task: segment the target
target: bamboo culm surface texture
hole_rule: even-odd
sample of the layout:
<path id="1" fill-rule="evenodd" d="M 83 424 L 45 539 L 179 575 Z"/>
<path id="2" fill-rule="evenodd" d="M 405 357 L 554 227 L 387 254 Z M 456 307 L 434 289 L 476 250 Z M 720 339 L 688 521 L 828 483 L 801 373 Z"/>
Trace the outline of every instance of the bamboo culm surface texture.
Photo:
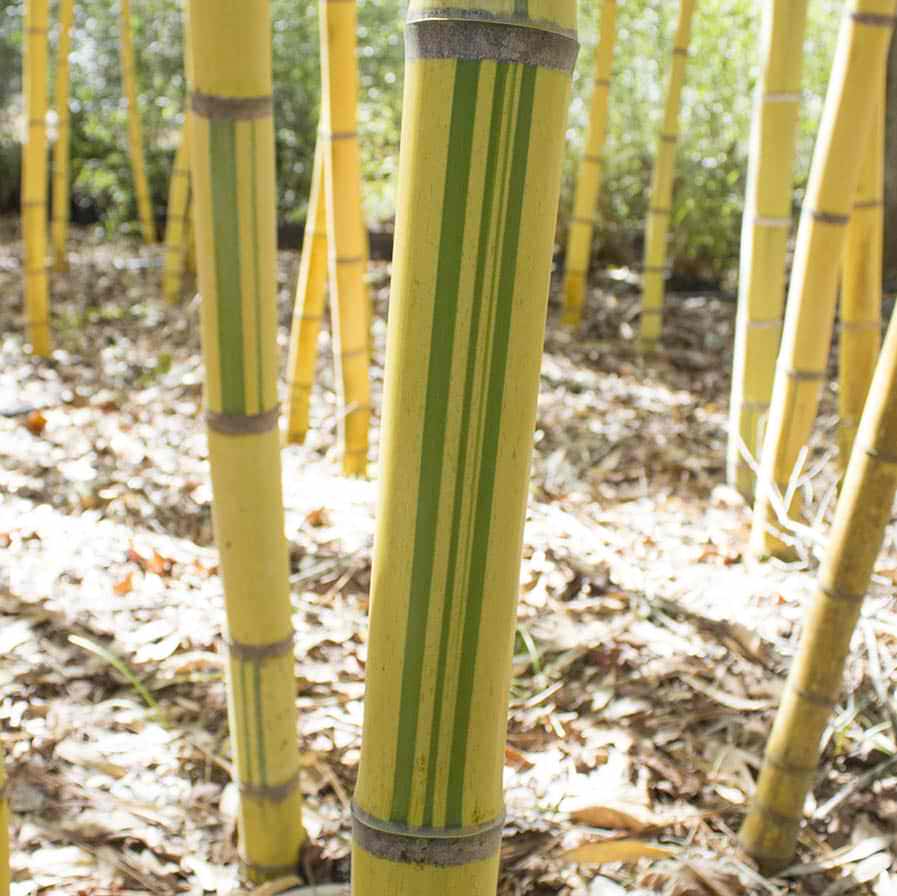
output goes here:
<path id="1" fill-rule="evenodd" d="M 293 641 L 282 496 L 277 394 L 276 240 L 270 10 L 267 0 L 190 0 L 190 38 L 194 67 L 190 106 L 191 181 L 194 187 L 203 351 L 206 376 L 205 398 L 213 495 L 213 521 L 221 562 L 227 618 L 229 719 L 234 764 L 241 795 L 240 849 L 246 875 L 255 882 L 295 873 L 304 836 L 302 825 Z"/>
<path id="2" fill-rule="evenodd" d="M 35 355 L 48 358 L 50 352 L 49 305 L 47 261 L 47 146 L 46 123 L 47 102 L 48 0 L 25 0 L 23 74 L 24 100 L 27 123 L 22 165 L 21 214 L 25 252 L 23 269 L 27 335 Z"/>
<path id="3" fill-rule="evenodd" d="M 838 696 L 852 636 L 891 514 L 897 483 L 897 317 L 894 315 L 868 398 L 837 508 L 832 532 L 813 601 L 806 613 L 803 633 L 775 721 L 754 798 L 740 833 L 741 842 L 766 873 L 775 873 L 789 864 L 794 854 L 805 800 L 818 768 L 820 742 Z"/>
<path id="4" fill-rule="evenodd" d="M 749 503 L 753 501 L 756 467 L 771 398 L 784 311 L 786 258 L 792 220 L 793 174 L 801 95 L 800 91 L 807 12 L 807 0 L 765 0 L 762 39 L 762 72 L 755 96 L 747 186 L 742 229 L 738 308 L 734 354 L 727 466 L 729 484 L 736 488 Z"/>
<path id="5" fill-rule="evenodd" d="M 672 207 L 673 187 L 682 90 L 684 86 L 692 22 L 697 0 L 680 0 L 679 13 L 676 29 L 662 125 L 658 137 L 657 152 L 651 187 L 645 237 L 640 333 L 640 349 L 647 354 L 653 353 L 660 338 L 667 266 L 667 245 Z"/>
<path id="6" fill-rule="evenodd" d="M 181 295 L 189 250 L 188 238 L 190 234 L 188 218 L 189 208 L 190 183 L 189 174 L 190 142 L 189 117 L 185 115 L 185 119 L 171 174 L 166 221 L 164 270 L 163 275 L 163 294 L 168 303 L 176 303 Z"/>
<path id="7" fill-rule="evenodd" d="M 455 2 L 448 16 L 441 2 L 412 0 L 406 32 L 407 58 L 398 214 L 385 383 L 382 478 L 372 582 L 372 613 L 362 754 L 354 805 L 353 892 L 357 896 L 428 893 L 450 896 L 495 896 L 503 818 L 502 773 L 522 536 L 571 74 L 577 50 L 575 2 L 554 0 Z"/>
<path id="8" fill-rule="evenodd" d="M 842 23 L 799 227 L 789 290 L 782 344 L 779 355 L 769 418 L 764 439 L 754 513 L 751 549 L 755 555 L 788 558 L 795 554 L 783 534 L 788 518 L 799 519 L 801 509 L 798 460 L 811 435 L 826 371 L 835 311 L 838 275 L 846 239 L 846 233 L 877 103 L 878 87 L 893 29 L 897 0 L 850 0 Z"/>
<path id="9" fill-rule="evenodd" d="M 838 431 L 839 457 L 842 469 L 846 469 L 859 422 L 874 372 L 881 341 L 881 325 L 884 231 L 885 90 L 883 70 L 872 129 L 866 151 L 846 238 L 842 276 L 839 351 Z"/>
<path id="10" fill-rule="evenodd" d="M 74 0 L 59 0 L 59 22 L 54 100 L 57 118 L 57 135 L 53 150 L 52 177 L 52 239 L 54 250 L 54 269 L 58 272 L 65 272 L 68 268 L 66 248 L 69 219 L 70 193 L 70 118 L 69 97 L 70 93 L 69 60 L 74 10 Z"/>
<path id="11" fill-rule="evenodd" d="M 139 217 L 144 241 L 148 246 L 156 242 L 156 229 L 146 171 L 143 144 L 143 136 L 137 88 L 130 7 L 130 0 L 119 0 L 120 56 L 123 88 L 127 102 L 128 120 L 128 143 Z"/>
<path id="12" fill-rule="evenodd" d="M 580 323 L 586 298 L 594 229 L 601 184 L 608 119 L 608 110 L 616 35 L 617 0 L 603 0 L 600 24 L 600 34 L 595 59 L 595 69 L 590 118 L 584 153 L 580 161 L 577 175 L 573 215 L 569 229 L 565 262 L 564 299 L 564 324 L 574 327 Z"/>

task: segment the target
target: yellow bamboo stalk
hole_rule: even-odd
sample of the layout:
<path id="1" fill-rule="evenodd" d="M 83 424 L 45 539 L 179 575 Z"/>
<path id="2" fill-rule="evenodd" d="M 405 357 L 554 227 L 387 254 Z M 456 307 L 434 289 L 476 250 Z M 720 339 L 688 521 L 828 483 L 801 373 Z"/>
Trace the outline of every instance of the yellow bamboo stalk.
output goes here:
<path id="1" fill-rule="evenodd" d="M 441 0 L 411 0 L 406 28 L 407 58 L 396 236 L 387 354 L 382 452 L 382 479 L 372 583 L 372 609 L 362 754 L 354 806 L 353 895 L 434 894 L 442 896 L 495 896 L 503 818 L 502 772 L 522 537 L 571 76 L 577 50 L 575 0 L 456 0 L 447 11 Z"/>
<path id="2" fill-rule="evenodd" d="M 308 432 L 310 395 L 314 381 L 317 359 L 318 341 L 325 303 L 327 280 L 327 230 L 324 167 L 324 145 L 319 137 L 315 151 L 311 193 L 306 219 L 291 331 L 287 381 L 289 398 L 287 421 L 287 442 L 292 443 L 303 443 Z"/>
<path id="3" fill-rule="evenodd" d="M 185 117 L 181 137 L 175 157 L 170 180 L 165 239 L 166 247 L 163 277 L 163 294 L 168 303 L 176 303 L 180 298 L 188 252 L 189 223 L 187 219 L 190 193 L 189 170 L 190 141 L 189 136 L 189 117 Z"/>
<path id="4" fill-rule="evenodd" d="M 48 0 L 27 0 L 25 5 L 23 74 L 25 111 L 27 122 L 25 143 L 23 147 L 21 215 L 25 246 L 24 267 L 26 327 L 33 354 L 47 358 L 51 350 L 47 266 L 47 148 L 46 125 L 47 101 L 47 52 Z"/>
<path id="5" fill-rule="evenodd" d="M 69 59 L 74 9 L 74 0 L 59 0 L 59 29 L 57 43 L 57 58 L 55 92 L 55 101 L 57 117 L 57 135 L 53 150 L 52 235 L 55 262 L 54 267 L 57 272 L 65 272 L 68 268 L 66 246 L 69 221 L 70 192 L 69 187 L 70 151 L 70 113 L 69 102 L 70 82 L 69 73 L 70 63 Z"/>
<path id="6" fill-rule="evenodd" d="M 765 873 L 776 873 L 791 862 L 799 832 L 805 798 L 814 780 L 819 760 L 820 741 L 837 700 L 852 636 L 891 515 L 897 482 L 897 315 L 893 317 L 868 398 L 847 471 L 815 597 L 807 610 L 803 633 L 774 724 L 754 798 L 739 837 Z"/>
<path id="7" fill-rule="evenodd" d="M 807 8 L 807 0 L 765 0 L 762 36 L 762 70 L 755 96 L 748 179 L 742 229 L 738 309 L 733 370 L 727 462 L 728 480 L 749 503 L 753 501 L 755 480 L 752 464 L 756 465 L 772 393 L 776 358 L 781 337 L 785 292 L 785 268 L 790 230 L 794 167 Z"/>
<path id="8" fill-rule="evenodd" d="M 601 13 L 600 35 L 595 58 L 595 72 L 590 119 L 583 156 L 579 165 L 574 202 L 573 216 L 570 224 L 566 254 L 564 294 L 565 298 L 564 325 L 575 327 L 580 323 L 586 296 L 594 227 L 601 184 L 608 119 L 608 104 L 611 82 L 616 31 L 617 0 L 604 0 Z"/>
<path id="9" fill-rule="evenodd" d="M 11 879 L 10 862 L 10 853 L 9 810 L 7 790 L 8 784 L 5 762 L 4 751 L 0 743 L 0 896 L 9 896 Z"/>
<path id="10" fill-rule="evenodd" d="M 156 242 L 156 231 L 144 157 L 142 128 L 137 89 L 130 11 L 130 0 L 119 0 L 120 54 L 123 87 L 127 104 L 128 118 L 129 151 L 139 214 L 144 241 L 148 246 Z"/>
<path id="11" fill-rule="evenodd" d="M 324 167 L 331 295 L 333 306 L 334 349 L 337 359 L 337 380 L 341 403 L 340 427 L 343 446 L 343 470 L 346 475 L 364 476 L 367 470 L 368 436 L 370 421 L 369 345 L 369 312 L 366 307 L 367 291 L 364 283 L 366 250 L 363 234 L 360 157 L 357 133 L 358 68 L 356 49 L 357 8 L 355 0 L 336 3 L 320 0 L 323 111 L 325 119 L 323 131 Z"/>
<path id="12" fill-rule="evenodd" d="M 186 271 L 192 275 L 196 274 L 197 270 L 196 247 L 195 229 L 193 215 L 193 195 L 188 196 L 188 202 L 185 220 L 186 224 L 185 234 L 182 249 L 185 258 L 184 267 Z"/>
<path id="13" fill-rule="evenodd" d="M 282 497 L 277 395 L 276 219 L 269 0 L 190 0 L 190 41 L 195 67 L 190 104 L 191 181 L 194 186 L 201 306 L 201 333 L 206 374 L 205 397 L 213 496 L 214 527 L 220 555 L 227 616 L 229 717 L 234 764 L 241 794 L 240 849 L 246 875 L 255 882 L 294 873 L 305 834 L 302 828 L 292 626 Z"/>
<path id="14" fill-rule="evenodd" d="M 846 469 L 859 422 L 873 376 L 880 345 L 884 238 L 885 85 L 883 76 L 872 129 L 861 172 L 852 214 L 847 230 L 842 277 L 839 354 L 839 457 L 842 469 Z"/>
<path id="15" fill-rule="evenodd" d="M 645 239 L 640 335 L 640 349 L 647 354 L 653 353 L 660 338 L 667 266 L 667 245 L 672 205 L 676 145 L 678 141 L 679 116 L 682 90 L 684 86 L 693 16 L 697 0 L 680 0 L 663 120 L 658 139 L 656 160 L 651 187 Z"/>
<path id="16" fill-rule="evenodd" d="M 811 434 L 825 377 L 835 310 L 837 279 L 850 213 L 875 112 L 878 88 L 870 89 L 870 76 L 877 86 L 883 70 L 894 23 L 897 0 L 850 0 L 842 23 L 800 223 L 789 290 L 783 338 L 778 361 L 769 419 L 763 445 L 750 549 L 756 554 L 790 557 L 794 551 L 781 539 L 777 511 L 780 500 L 791 520 L 800 518 L 800 489 L 789 489 L 798 459 Z"/>

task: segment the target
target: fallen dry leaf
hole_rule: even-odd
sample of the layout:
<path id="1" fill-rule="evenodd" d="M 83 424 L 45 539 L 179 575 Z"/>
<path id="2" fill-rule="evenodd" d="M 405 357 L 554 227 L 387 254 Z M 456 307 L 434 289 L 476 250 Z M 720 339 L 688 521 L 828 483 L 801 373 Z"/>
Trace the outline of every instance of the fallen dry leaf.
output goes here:
<path id="1" fill-rule="evenodd" d="M 610 862 L 633 862 L 643 859 L 663 859 L 675 857 L 676 852 L 671 849 L 643 841 L 629 839 L 597 841 L 583 844 L 562 854 L 563 859 L 581 864 L 600 864 Z"/>

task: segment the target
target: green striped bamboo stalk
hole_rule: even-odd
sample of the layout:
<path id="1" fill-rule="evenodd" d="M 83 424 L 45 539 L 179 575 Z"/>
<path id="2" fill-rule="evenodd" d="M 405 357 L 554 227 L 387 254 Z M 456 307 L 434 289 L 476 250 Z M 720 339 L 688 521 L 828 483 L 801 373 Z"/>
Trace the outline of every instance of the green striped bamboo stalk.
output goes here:
<path id="1" fill-rule="evenodd" d="M 240 839 L 245 872 L 255 882 L 294 872 L 304 835 L 301 820 L 292 625 L 282 499 L 277 394 L 276 238 L 270 20 L 269 0 L 190 0 L 190 42 L 195 68 L 190 104 L 191 178 L 195 191 L 195 218 L 202 311 L 202 337 L 206 376 L 205 399 L 214 500 L 213 513 L 225 593 L 229 649 L 228 677 L 231 742 L 241 794 Z"/>
<path id="2" fill-rule="evenodd" d="M 767 747 L 755 797 L 739 835 L 744 846 L 766 873 L 775 873 L 789 864 L 795 850 L 805 799 L 817 772 L 821 739 L 838 696 L 852 636 L 891 515 L 897 485 L 897 317 L 894 315 L 861 421 L 835 517 L 833 530 L 814 599 L 807 612 L 803 633 Z"/>
<path id="3" fill-rule="evenodd" d="M 176 303 L 180 298 L 187 259 L 187 252 L 189 229 L 187 220 L 190 188 L 189 171 L 190 142 L 189 137 L 189 117 L 185 117 L 180 140 L 176 153 L 170 181 L 165 238 L 166 247 L 163 277 L 163 294 L 168 303 Z"/>
<path id="4" fill-rule="evenodd" d="M 3 747 L 0 744 L 0 896 L 9 896 L 11 879 L 10 862 L 10 852 L 9 809 L 7 792 L 8 784 Z"/>
<path id="5" fill-rule="evenodd" d="M 382 453 L 382 480 L 372 586 L 372 612 L 362 754 L 354 806 L 353 893 L 357 896 L 421 893 L 449 896 L 493 896 L 496 889 L 503 816 L 502 775 L 519 566 L 571 73 L 577 49 L 575 0 L 466 0 L 446 9 L 439 0 L 411 0 L 406 31 L 407 59 L 398 213 L 387 353 Z"/>
<path id="6" fill-rule="evenodd" d="M 143 137 L 136 79 L 130 8 L 130 0 L 119 0 L 120 54 L 123 87 L 127 103 L 128 119 L 129 151 L 139 214 L 144 242 L 149 245 L 156 242 L 156 231 L 149 187 L 147 179 L 143 145 Z"/>
<path id="7" fill-rule="evenodd" d="M 608 120 L 608 104 L 616 36 L 617 0 L 604 0 L 600 25 L 600 36 L 596 51 L 595 72 L 591 112 L 584 153 L 579 165 L 574 202 L 573 216 L 570 224 L 566 254 L 564 295 L 565 299 L 564 323 L 574 328 L 581 322 L 586 295 L 594 227 L 600 189 Z"/>
<path id="8" fill-rule="evenodd" d="M 841 29 L 797 238 L 784 329 L 769 418 L 763 445 L 750 549 L 757 555 L 793 556 L 793 551 L 780 537 L 778 514 L 779 496 L 791 520 L 800 517 L 800 489 L 789 489 L 798 459 L 811 434 L 825 377 L 835 310 L 837 281 L 848 221 L 875 112 L 878 90 L 870 88 L 870 76 L 878 85 L 893 30 L 897 0 L 850 0 Z"/>
<path id="9" fill-rule="evenodd" d="M 684 86 L 692 24 L 696 0 L 680 0 L 663 120 L 658 138 L 657 153 L 650 194 L 645 243 L 640 333 L 640 348 L 647 355 L 655 350 L 661 331 L 667 261 L 667 244 L 672 203 L 676 145 L 678 141 L 679 116 L 682 90 Z"/>
<path id="10" fill-rule="evenodd" d="M 753 501 L 756 465 L 771 398 L 784 309 L 786 256 L 791 225 L 791 207 L 807 4 L 806 0 L 765 0 L 762 39 L 762 70 L 755 96 L 748 179 L 742 230 L 738 309 L 734 355 L 727 462 L 729 483 L 749 502 Z"/>
<path id="11" fill-rule="evenodd" d="M 369 336 L 370 311 L 365 307 L 368 298 L 364 280 L 367 249 L 363 237 L 360 155 L 357 134 L 358 67 L 356 49 L 357 8 L 355 0 L 320 0 L 322 81 L 325 124 L 323 135 L 324 168 L 331 296 L 334 310 L 334 346 L 337 357 L 337 381 L 342 405 L 340 421 L 343 446 L 343 471 L 348 475 L 365 475 L 367 470 L 368 434 L 370 423 Z"/>
<path id="12" fill-rule="evenodd" d="M 318 341 L 325 303 L 327 280 L 327 238 L 323 143 L 319 137 L 315 151 L 311 193 L 306 220 L 291 330 L 287 380 L 289 399 L 287 419 L 287 442 L 292 443 L 304 443 L 309 427 L 309 407 L 317 360 Z"/>
<path id="13" fill-rule="evenodd" d="M 69 185 L 70 153 L 70 110 L 69 105 L 70 83 L 69 73 L 70 65 L 69 59 L 74 10 L 74 0 L 59 0 L 59 28 L 57 42 L 57 57 L 54 101 L 57 115 L 57 137 L 53 148 L 52 237 L 54 249 L 54 267 L 57 272 L 65 272 L 68 268 L 66 246 L 69 221 L 70 192 Z"/>
<path id="14" fill-rule="evenodd" d="M 885 85 L 883 76 L 873 124 L 847 232 L 843 265 L 841 299 L 839 357 L 839 457 L 843 470 L 847 467 L 858 425 L 873 376 L 880 345 L 884 232 Z"/>

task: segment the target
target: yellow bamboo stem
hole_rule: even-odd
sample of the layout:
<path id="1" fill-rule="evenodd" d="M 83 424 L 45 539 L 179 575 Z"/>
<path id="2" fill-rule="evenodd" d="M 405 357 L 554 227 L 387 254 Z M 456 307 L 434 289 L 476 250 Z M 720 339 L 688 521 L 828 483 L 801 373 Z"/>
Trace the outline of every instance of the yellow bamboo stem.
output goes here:
<path id="1" fill-rule="evenodd" d="M 343 445 L 343 472 L 348 475 L 364 476 L 367 470 L 368 438 L 370 415 L 369 348 L 369 312 L 366 307 L 367 291 L 364 283 L 366 255 L 362 214 L 360 157 L 357 133 L 358 68 L 356 50 L 357 9 L 355 0 L 336 3 L 321 0 L 320 5 L 324 127 L 321 137 L 323 145 L 331 297 L 333 305 L 334 350 L 337 358 L 337 380 L 341 401 L 340 427 Z"/>
<path id="2" fill-rule="evenodd" d="M 25 305 L 27 333 L 35 356 L 48 357 L 51 352 L 47 266 L 47 148 L 46 125 L 47 101 L 47 52 L 48 0 L 25 0 L 24 70 L 23 74 L 25 110 L 27 122 L 26 139 L 23 149 L 21 215 L 25 246 L 24 261 Z"/>
<path id="3" fill-rule="evenodd" d="M 5 765 L 4 751 L 0 743 L 0 896 L 9 896 L 11 879 L 10 860 L 10 853 L 9 808 L 7 791 L 9 787 Z"/>
<path id="4" fill-rule="evenodd" d="M 387 352 L 382 452 L 382 478 L 372 581 L 372 612 L 362 753 L 353 814 L 353 896 L 423 894 L 445 896 L 495 896 L 503 818 L 502 772 L 522 537 L 571 76 L 577 50 L 575 0 L 455 0 L 449 9 L 439 0 L 411 0 L 406 28 L 407 58 L 395 250 Z"/>
<path id="5" fill-rule="evenodd" d="M 145 165 L 142 128 L 136 79 L 133 43 L 131 25 L 130 0 L 119 0 L 120 54 L 123 87 L 127 105 L 129 150 L 139 215 L 144 241 L 148 246 L 156 242 L 156 231 Z"/>
<path id="6" fill-rule="evenodd" d="M 317 360 L 318 340 L 325 303 L 327 280 L 327 230 L 324 169 L 324 148 L 320 137 L 315 150 L 311 193 L 306 219 L 291 331 L 287 381 L 289 398 L 287 421 L 287 442 L 303 443 L 308 432 L 310 395 L 314 380 Z"/>
<path id="7" fill-rule="evenodd" d="M 781 538 L 777 506 L 792 519 L 800 518 L 800 489 L 789 489 L 802 448 L 808 443 L 817 412 L 821 388 L 825 379 L 835 310 L 837 279 L 849 218 L 875 112 L 878 88 L 870 89 L 870 76 L 879 84 L 894 24 L 897 0 L 850 0 L 841 28 L 799 228 L 787 304 L 784 332 L 778 361 L 769 419 L 763 445 L 750 549 L 757 555 L 793 556 L 793 550 Z"/>
<path id="8" fill-rule="evenodd" d="M 814 600 L 807 611 L 802 638 L 774 724 L 754 798 L 739 837 L 765 873 L 775 873 L 790 863 L 795 849 L 805 800 L 817 770 L 821 739 L 838 696 L 852 636 L 891 515 L 897 482 L 897 315 L 893 316 L 851 456 Z"/>
<path id="9" fill-rule="evenodd" d="M 228 685 L 231 744 L 241 796 L 240 849 L 246 876 L 257 882 L 295 873 L 305 835 L 302 827 L 292 627 L 282 498 L 277 396 L 276 217 L 271 57 L 271 24 L 269 0 L 190 0 L 190 43 L 195 67 L 190 104 L 191 182 L 194 186 L 207 417 L 215 534 L 221 558 L 229 641 Z"/>
<path id="10" fill-rule="evenodd" d="M 680 0 L 663 120 L 658 139 L 656 160 L 651 187 L 645 239 L 640 335 L 640 349 L 647 354 L 654 352 L 661 333 L 667 259 L 667 244 L 671 214 L 676 150 L 679 133 L 679 117 L 682 90 L 684 86 L 693 16 L 697 0 Z"/>
<path id="11" fill-rule="evenodd" d="M 850 222 L 847 229 L 842 278 L 839 353 L 839 456 L 842 469 L 846 469 L 859 422 L 873 376 L 880 345 L 884 232 L 885 85 L 882 77 L 872 130 L 866 151 Z"/>
<path id="12" fill-rule="evenodd" d="M 194 276 L 197 272 L 196 243 L 194 222 L 193 201 L 192 193 L 188 198 L 188 202 L 186 215 L 185 219 L 186 223 L 184 242 L 182 248 L 185 258 L 184 266 L 186 271 Z"/>
<path id="13" fill-rule="evenodd" d="M 187 218 L 188 213 L 190 185 L 189 178 L 189 117 L 185 117 L 181 137 L 175 157 L 170 182 L 165 239 L 166 247 L 163 277 L 163 294 L 168 303 L 176 303 L 180 298 L 188 252 L 190 230 Z"/>
<path id="14" fill-rule="evenodd" d="M 600 35 L 595 58 L 595 72 L 590 119 L 583 156 L 579 165 L 574 202 L 573 216 L 570 224 L 566 254 L 564 294 L 565 298 L 564 325 L 575 327 L 580 323 L 586 296 L 594 227 L 601 184 L 608 119 L 608 104 L 611 82 L 616 31 L 617 0 L 604 0 L 600 25 Z"/>
<path id="15" fill-rule="evenodd" d="M 70 63 L 69 59 L 74 9 L 74 0 L 59 0 L 59 24 L 55 92 L 54 96 L 57 116 L 57 135 L 53 150 L 52 235 L 55 262 L 54 267 L 57 272 L 65 272 L 68 268 L 66 247 L 69 218 L 70 195 L 69 184 L 70 152 L 70 113 L 69 102 L 70 82 L 69 73 Z"/>
<path id="16" fill-rule="evenodd" d="M 748 502 L 753 502 L 755 479 L 752 464 L 756 466 L 772 393 L 776 358 L 781 337 L 785 292 L 785 268 L 790 230 L 793 181 L 807 7 L 807 0 L 765 0 L 762 39 L 762 73 L 756 89 L 747 187 L 742 228 L 740 272 L 727 460 L 728 480 Z"/>

